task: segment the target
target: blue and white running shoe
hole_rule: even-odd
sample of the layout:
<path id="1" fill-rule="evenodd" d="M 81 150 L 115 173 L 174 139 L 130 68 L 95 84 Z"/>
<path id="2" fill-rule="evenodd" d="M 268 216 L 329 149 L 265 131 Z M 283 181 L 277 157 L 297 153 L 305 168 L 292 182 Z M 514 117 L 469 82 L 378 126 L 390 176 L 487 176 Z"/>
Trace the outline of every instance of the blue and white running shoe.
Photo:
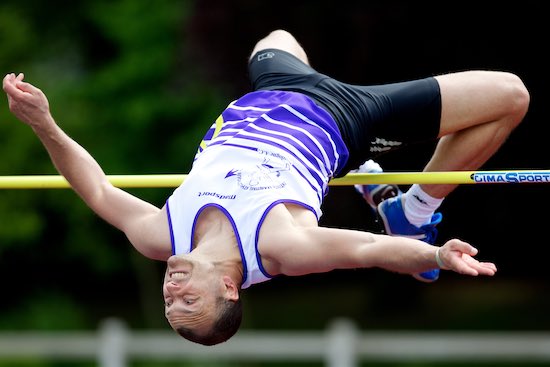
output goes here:
<path id="1" fill-rule="evenodd" d="M 380 203 L 378 207 L 378 213 L 383 223 L 386 234 L 390 235 L 406 237 L 417 239 L 433 245 L 437 237 L 437 233 L 436 225 L 442 221 L 442 214 L 438 212 L 431 217 L 431 222 L 420 227 L 416 227 L 409 222 L 405 215 L 402 203 L 402 194 L 395 197 L 390 198 Z M 439 269 L 432 270 L 412 275 L 416 279 L 425 282 L 433 282 L 437 280 L 439 276 Z"/>
<path id="2" fill-rule="evenodd" d="M 383 184 L 375 184 L 359 185 L 354 185 L 357 192 L 361 194 L 365 200 L 370 206 L 375 213 L 377 210 L 378 204 L 387 199 L 393 197 L 400 195 L 402 193 L 397 185 Z M 383 173 L 383 171 L 379 164 L 372 160 L 368 160 L 356 170 L 350 171 L 356 173 Z"/>

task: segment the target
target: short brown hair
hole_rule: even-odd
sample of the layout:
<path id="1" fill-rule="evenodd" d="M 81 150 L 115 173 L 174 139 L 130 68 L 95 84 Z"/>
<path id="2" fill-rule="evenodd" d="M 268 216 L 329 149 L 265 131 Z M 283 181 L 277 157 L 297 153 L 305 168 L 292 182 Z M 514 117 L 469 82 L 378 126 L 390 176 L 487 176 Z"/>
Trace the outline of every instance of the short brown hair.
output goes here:
<path id="1" fill-rule="evenodd" d="M 242 303 L 240 297 L 235 301 L 219 297 L 217 300 L 219 316 L 213 325 L 212 329 L 204 335 L 200 335 L 193 330 L 190 329 L 183 326 L 176 329 L 176 332 L 181 336 L 190 341 L 204 345 L 209 346 L 215 345 L 229 340 L 237 331 L 241 325 L 242 317 Z"/>

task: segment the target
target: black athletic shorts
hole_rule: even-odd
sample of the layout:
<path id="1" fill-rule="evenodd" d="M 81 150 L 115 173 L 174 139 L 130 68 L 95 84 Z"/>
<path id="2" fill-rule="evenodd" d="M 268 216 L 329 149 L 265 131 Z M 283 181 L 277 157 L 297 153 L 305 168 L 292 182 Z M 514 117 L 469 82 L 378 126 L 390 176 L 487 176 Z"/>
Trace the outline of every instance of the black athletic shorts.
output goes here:
<path id="1" fill-rule="evenodd" d="M 303 93 L 311 98 L 320 106 L 326 109 L 334 118 L 350 154 L 348 162 L 338 176 L 342 176 L 356 168 L 370 158 L 374 158 L 380 154 L 408 144 L 436 139 L 439 132 L 441 112 L 441 99 L 439 85 L 433 77 L 412 81 L 370 86 L 362 86 L 343 83 L 318 72 L 290 53 L 276 49 L 264 49 L 254 55 L 249 64 L 249 77 L 254 90 L 285 90 Z"/>

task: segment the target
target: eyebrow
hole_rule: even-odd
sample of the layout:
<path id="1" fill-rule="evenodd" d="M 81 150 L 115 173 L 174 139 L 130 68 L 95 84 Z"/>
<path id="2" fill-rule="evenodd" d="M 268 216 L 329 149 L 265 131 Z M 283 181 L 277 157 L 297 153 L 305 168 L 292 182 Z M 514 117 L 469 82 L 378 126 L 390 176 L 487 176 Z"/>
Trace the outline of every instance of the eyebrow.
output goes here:
<path id="1" fill-rule="evenodd" d="M 181 308 L 177 310 L 185 314 L 189 314 L 188 315 L 193 313 L 196 312 L 188 309 L 182 308 Z M 168 319 L 170 311 L 171 310 L 166 310 L 165 313 L 165 315 Z M 167 308 L 166 305 L 165 308 Z M 172 305 L 171 307 L 173 307 Z"/>

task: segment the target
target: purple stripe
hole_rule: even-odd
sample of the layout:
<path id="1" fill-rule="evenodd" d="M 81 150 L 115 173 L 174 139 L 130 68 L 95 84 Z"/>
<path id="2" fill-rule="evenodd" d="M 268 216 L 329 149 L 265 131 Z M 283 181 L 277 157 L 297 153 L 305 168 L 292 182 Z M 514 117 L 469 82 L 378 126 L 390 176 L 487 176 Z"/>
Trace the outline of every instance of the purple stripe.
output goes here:
<path id="1" fill-rule="evenodd" d="M 228 108 L 222 112 L 223 120 L 226 121 L 233 121 L 242 120 L 246 118 L 256 118 L 260 116 L 267 111 L 247 110 L 241 110 L 233 109 L 230 107 Z M 272 108 L 273 106 L 269 107 Z"/>
<path id="2" fill-rule="evenodd" d="M 316 125 L 321 131 L 314 135 L 323 134 L 319 140 L 326 151 L 328 157 L 332 168 L 329 170 L 334 171 L 336 164 L 335 149 L 338 155 L 337 162 L 337 171 L 345 166 L 349 153 L 341 137 L 338 127 L 329 113 L 315 104 L 315 102 L 308 97 L 302 94 L 288 91 L 254 91 L 243 96 L 226 109 L 222 114 L 224 121 L 231 120 L 241 120 L 247 117 L 252 118 L 256 118 L 266 113 L 276 119 L 284 120 L 288 119 L 278 117 L 279 110 L 287 110 L 280 105 L 286 105 L 306 117 L 312 122 L 303 121 L 299 117 L 288 111 L 293 117 L 289 121 L 297 121 L 300 127 L 304 126 L 308 126 L 307 130 L 310 131 Z M 274 112 L 253 110 L 254 109 L 239 110 L 232 108 L 232 106 L 247 107 L 255 107 L 267 110 L 274 110 Z M 240 123 L 234 127 L 242 127 Z"/>
<path id="3" fill-rule="evenodd" d="M 331 165 L 330 171 L 334 171 L 334 164 L 336 160 L 334 153 L 333 147 L 326 133 L 318 126 L 305 122 L 285 108 L 281 107 L 267 113 L 267 115 L 274 120 L 297 126 L 296 127 L 301 129 L 299 130 L 295 128 L 287 127 L 268 122 L 265 126 L 266 128 L 287 133 L 297 137 L 301 141 L 305 143 L 307 141 L 312 143 L 310 144 L 306 144 L 310 150 L 320 158 L 323 162 L 325 161 L 321 152 L 318 146 L 314 144 L 312 139 L 300 130 L 305 130 L 319 143 L 328 158 Z M 260 125 L 259 121 L 255 121 L 256 125 Z"/>
<path id="4" fill-rule="evenodd" d="M 323 158 L 318 156 L 311 152 L 310 148 L 310 144 L 304 141 L 301 141 L 306 148 L 306 149 L 293 140 L 284 136 L 269 132 L 257 130 L 251 125 L 246 131 L 257 135 L 261 135 L 272 138 L 278 141 L 286 143 L 292 146 L 299 152 L 317 169 L 321 172 L 327 172 L 327 175 L 330 176 L 330 167 L 325 167 L 325 162 Z M 237 137 L 241 138 L 245 138 L 245 136 L 238 135 Z"/>
<path id="5" fill-rule="evenodd" d="M 294 166 L 292 166 L 292 167 L 316 193 L 320 203 L 321 203 L 322 199 L 322 197 L 320 196 L 318 188 L 315 188 L 300 170 L 299 170 Z M 321 186 L 321 189 L 323 193 L 323 197 L 326 193 L 326 189 L 323 188 L 323 186 Z"/>
<path id="6" fill-rule="evenodd" d="M 336 159 L 332 145 L 326 133 L 318 126 L 305 122 L 285 108 L 281 107 L 277 107 L 267 113 L 270 118 L 289 125 L 293 125 L 300 128 L 298 129 L 270 122 L 259 116 L 253 123 L 258 126 L 270 130 L 285 133 L 295 137 L 299 140 L 305 143 L 308 149 L 325 164 L 325 159 L 318 145 L 313 142 L 312 138 L 316 139 L 326 154 L 330 165 L 327 170 L 333 172 L 335 168 Z M 222 112 L 224 119 L 224 124 L 219 135 L 225 136 L 233 135 L 237 132 L 227 131 L 227 129 L 241 129 L 246 130 L 250 129 L 250 122 L 245 121 L 234 123 L 228 123 L 231 117 Z M 236 111 L 240 112 L 239 116 L 230 116 L 236 120 L 244 119 L 246 117 L 257 117 L 241 113 L 251 111 Z M 304 130 L 308 132 L 310 136 L 305 133 Z M 297 145 L 293 141 L 292 145 Z"/>
<path id="7" fill-rule="evenodd" d="M 331 172 L 330 167 L 325 166 L 323 158 L 313 154 L 310 150 L 310 144 L 303 142 L 307 149 L 306 150 L 295 141 L 289 138 L 272 133 L 258 130 L 252 126 L 248 126 L 244 131 L 257 135 L 260 135 L 273 138 L 274 139 L 289 144 L 302 154 L 311 164 L 321 172 L 326 172 L 329 177 Z M 238 138 L 251 140 L 255 140 L 254 138 L 247 135 L 238 133 L 236 134 L 224 133 L 220 133 L 217 138 L 227 138 L 228 141 L 232 138 Z M 278 144 L 270 141 L 270 145 L 276 145 L 282 148 L 282 144 Z M 224 143 L 220 141 L 217 141 L 210 145 Z M 291 150 L 285 148 L 285 150 L 289 151 Z M 296 157 L 295 153 L 291 154 Z M 323 168 L 320 168 L 322 164 Z"/>
<path id="8" fill-rule="evenodd" d="M 240 121 L 236 122 L 230 121 L 224 121 L 224 122 L 220 131 L 220 132 L 224 132 L 224 130 L 233 129 L 243 129 L 247 127 L 251 122 L 249 121 Z"/>
<path id="9" fill-rule="evenodd" d="M 239 135 L 238 138 L 246 140 L 258 141 L 285 151 L 292 155 L 297 160 L 309 171 L 313 178 L 322 189 L 324 184 L 324 180 L 319 176 L 319 173 L 309 168 L 303 161 L 303 160 L 298 157 L 291 151 L 282 145 L 269 140 L 263 139 L 258 137 L 244 136 Z M 211 146 L 218 145 L 222 145 L 226 142 L 221 141 L 216 141 L 209 145 Z"/>
<path id="10" fill-rule="evenodd" d="M 222 144 L 225 146 L 231 146 L 245 149 L 254 150 L 252 151 L 256 151 L 259 150 L 255 147 L 246 146 L 237 144 L 227 143 Z"/>
<path id="11" fill-rule="evenodd" d="M 298 131 L 277 125 L 274 130 L 272 123 L 268 132 L 256 129 L 254 126 L 250 126 L 246 131 L 260 135 L 264 135 L 289 144 L 293 146 L 306 157 L 306 159 L 322 172 L 325 172 L 327 176 L 332 176 L 333 168 L 331 164 L 327 167 L 326 161 L 321 151 L 308 136 Z M 294 139 L 278 134 L 276 133 L 283 133 L 292 136 Z"/>
<path id="12" fill-rule="evenodd" d="M 203 136 L 203 140 L 208 140 L 212 139 L 215 129 L 216 128 L 211 127 L 206 133 L 204 137 Z"/>
<path id="13" fill-rule="evenodd" d="M 172 254 L 175 255 L 176 253 L 175 244 L 175 240 L 173 231 L 173 227 L 172 222 L 171 215 L 169 207 L 169 203 L 167 199 L 166 202 L 166 207 L 168 219 L 169 229 L 171 242 Z"/>
<path id="14" fill-rule="evenodd" d="M 265 114 L 271 119 L 299 127 L 302 131 L 291 127 L 283 126 L 279 124 L 268 121 L 261 117 L 264 113 L 260 111 L 248 110 L 244 111 L 236 110 L 228 110 L 223 112 L 224 124 L 219 135 L 226 136 L 237 134 L 233 131 L 227 131 L 227 129 L 242 129 L 246 131 L 250 129 L 250 122 L 246 121 L 242 121 L 235 123 L 227 123 L 231 120 L 241 120 L 247 117 L 256 118 L 254 124 L 268 130 L 277 131 L 294 136 L 305 144 L 310 151 L 323 162 L 323 166 L 329 164 L 328 170 L 331 176 L 336 168 L 337 161 L 332 142 L 338 150 L 338 142 L 334 141 L 320 125 L 327 125 L 322 123 L 318 125 L 318 121 L 306 122 L 285 108 L 278 105 L 272 105 L 273 109 Z M 298 111 L 300 106 L 296 105 L 296 111 L 303 114 L 305 118 L 321 120 L 316 114 L 308 117 L 306 111 Z M 319 146 L 323 147 L 322 148 L 327 158 L 324 158 Z M 320 146 L 313 142 L 312 137 L 317 140 Z M 308 136 L 303 130 L 307 131 L 312 136 Z M 289 140 L 294 146 L 296 143 Z M 339 156 L 338 162 L 343 157 Z"/>

